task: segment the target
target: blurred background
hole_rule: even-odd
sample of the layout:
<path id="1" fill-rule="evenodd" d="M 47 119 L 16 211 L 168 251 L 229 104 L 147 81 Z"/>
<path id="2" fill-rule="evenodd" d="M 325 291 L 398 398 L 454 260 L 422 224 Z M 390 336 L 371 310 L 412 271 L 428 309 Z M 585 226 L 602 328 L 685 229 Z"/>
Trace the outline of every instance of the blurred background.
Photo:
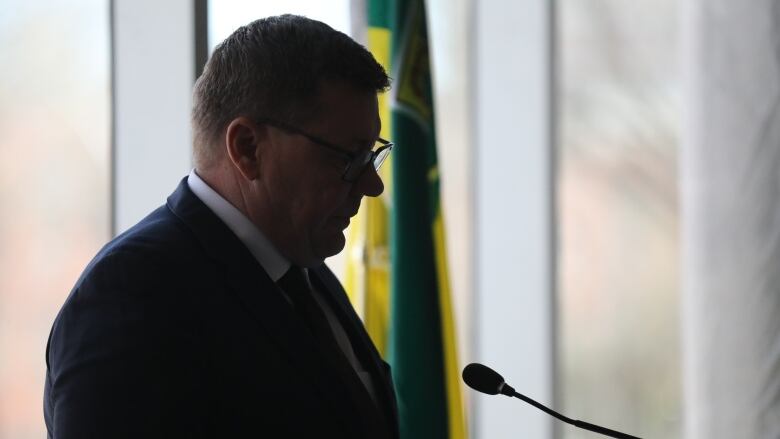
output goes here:
<path id="1" fill-rule="evenodd" d="M 549 331 L 534 334 L 551 361 L 540 379 L 545 392 L 528 395 L 573 417 L 649 438 L 711 437 L 685 425 L 684 382 L 683 255 L 680 162 L 683 86 L 681 54 L 685 47 L 679 33 L 685 8 L 675 0 L 561 0 L 546 2 L 544 30 L 549 105 L 541 109 L 550 141 L 540 147 L 549 151 L 551 176 L 548 255 L 549 289 L 541 292 L 550 308 L 544 319 Z M 117 170 L 127 172 L 117 149 L 116 85 L 112 81 L 118 45 L 112 45 L 112 24 L 119 20 L 122 0 L 0 0 L 0 363 L 0 439 L 43 438 L 42 394 L 45 371 L 44 353 L 50 325 L 82 269 L 105 242 L 141 216 L 118 217 L 117 206 L 125 202 L 115 194 L 133 193 L 133 186 Z M 477 56 L 478 21 L 490 15 L 473 0 L 427 1 L 443 203 L 461 364 L 490 358 L 480 335 L 485 325 L 483 296 L 498 293 L 481 290 L 479 236 L 490 220 L 480 216 L 479 163 L 486 151 L 481 143 L 477 81 L 485 81 Z M 207 3 L 208 51 L 239 26 L 259 17 L 287 12 L 310 16 L 363 39 L 354 0 L 268 1 L 212 0 Z M 487 406 L 468 396 L 471 437 L 528 437 L 517 420 L 504 418 L 501 432 L 485 427 Z M 597 435 L 552 423 L 529 407 L 502 400 L 512 411 L 543 425 L 541 437 L 589 438 Z M 169 179 L 137 212 L 159 205 L 188 168 L 169 169 Z M 498 195 L 510 206 L 516 192 L 536 189 L 508 186 Z M 511 383 L 522 382 L 520 369 L 504 371 Z M 342 256 L 327 261 L 340 274 L 345 266 Z M 509 332 L 501 343 L 523 353 Z M 766 348 L 776 353 L 779 345 L 771 332 Z M 130 66 L 155 73 L 156 64 Z M 505 137 L 503 148 L 518 148 L 511 137 Z M 517 320 L 511 327 L 522 334 L 525 322 Z M 721 9 L 713 8 L 717 20 L 729 16 Z M 765 407 L 778 407 L 771 396 Z M 768 410 L 769 424 L 778 425 Z M 779 363 L 773 356 L 768 369 Z"/>
<path id="2" fill-rule="evenodd" d="M 47 337 L 54 317 L 81 271 L 94 254 L 111 236 L 111 181 L 110 177 L 111 127 L 111 71 L 109 3 L 105 1 L 49 1 L 37 2 L 2 0 L 0 4 L 0 162 L 0 438 L 40 438 L 46 435 L 42 412 L 42 392 L 46 366 L 44 356 Z"/>

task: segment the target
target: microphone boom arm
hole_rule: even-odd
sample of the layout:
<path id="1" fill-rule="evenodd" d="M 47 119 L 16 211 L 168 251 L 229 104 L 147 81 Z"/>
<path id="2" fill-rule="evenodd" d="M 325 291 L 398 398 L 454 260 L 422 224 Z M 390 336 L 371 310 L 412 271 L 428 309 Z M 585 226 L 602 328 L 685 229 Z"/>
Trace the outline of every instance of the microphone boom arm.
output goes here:
<path id="1" fill-rule="evenodd" d="M 619 439 L 640 439 L 640 438 L 603 427 L 583 421 L 571 419 L 547 407 L 528 397 L 517 392 L 510 386 L 504 384 L 504 388 L 502 389 L 501 393 L 508 396 L 512 396 L 522 400 L 527 403 L 532 405 L 537 408 L 562 421 L 578 427 L 587 430 L 602 434 L 611 437 Z"/>
<path id="2" fill-rule="evenodd" d="M 462 376 L 465 383 L 470 387 L 478 391 L 489 395 L 502 394 L 506 396 L 518 398 L 531 405 L 562 421 L 580 428 L 615 438 L 620 439 L 640 439 L 640 438 L 583 421 L 571 419 L 515 391 L 513 387 L 507 384 L 503 377 L 492 369 L 482 364 L 476 363 L 471 363 L 463 369 Z"/>

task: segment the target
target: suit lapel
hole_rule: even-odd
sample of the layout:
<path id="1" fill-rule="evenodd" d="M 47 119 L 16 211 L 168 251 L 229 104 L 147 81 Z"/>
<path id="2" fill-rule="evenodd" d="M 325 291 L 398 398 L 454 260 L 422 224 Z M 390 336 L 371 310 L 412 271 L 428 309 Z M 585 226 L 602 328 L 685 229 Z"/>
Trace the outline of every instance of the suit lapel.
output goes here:
<path id="1" fill-rule="evenodd" d="M 364 410 L 366 405 L 353 401 L 341 376 L 331 368 L 322 366 L 325 362 L 317 344 L 298 315 L 284 297 L 282 292 L 259 265 L 249 251 L 224 223 L 190 191 L 186 177 L 168 200 L 167 206 L 182 222 L 188 226 L 217 265 L 223 268 L 225 277 L 236 297 L 250 312 L 260 326 L 276 343 L 280 351 L 294 363 L 302 373 L 301 379 L 313 384 L 320 397 L 329 402 L 325 403 L 341 421 L 347 431 L 351 431 L 357 437 L 365 436 L 365 432 L 355 431 L 356 415 Z M 351 410 L 343 406 L 346 400 L 353 405 Z M 373 426 L 367 425 L 368 432 Z"/>
<path id="2" fill-rule="evenodd" d="M 389 374 L 389 366 L 382 359 L 361 322 L 342 287 L 329 269 L 324 265 L 309 271 L 314 285 L 321 291 L 328 301 L 348 335 L 351 343 L 362 364 L 367 368 L 373 379 L 384 417 L 391 426 L 394 432 L 394 437 L 398 437 L 397 426 L 397 415 L 395 394 Z"/>
<path id="3" fill-rule="evenodd" d="M 351 378 L 335 367 L 327 367 L 333 363 L 321 351 L 322 346 L 318 344 L 307 329 L 304 323 L 265 272 L 256 268 L 255 272 L 258 276 L 242 278 L 238 270 L 230 270 L 228 277 L 238 298 L 250 311 L 264 330 L 276 340 L 278 348 L 294 363 L 298 365 L 302 375 L 300 379 L 313 384 L 322 398 L 326 401 L 330 398 L 331 411 L 339 416 L 346 430 L 355 430 L 356 418 L 362 421 L 371 418 L 364 413 L 371 403 L 367 393 L 362 400 L 355 401 L 354 394 L 355 382 L 345 382 Z M 361 438 L 372 428 L 371 424 L 365 424 L 366 430 L 354 433 Z M 342 405 L 346 403 L 352 405 L 351 409 Z M 365 390 L 357 387 L 358 392 Z"/>

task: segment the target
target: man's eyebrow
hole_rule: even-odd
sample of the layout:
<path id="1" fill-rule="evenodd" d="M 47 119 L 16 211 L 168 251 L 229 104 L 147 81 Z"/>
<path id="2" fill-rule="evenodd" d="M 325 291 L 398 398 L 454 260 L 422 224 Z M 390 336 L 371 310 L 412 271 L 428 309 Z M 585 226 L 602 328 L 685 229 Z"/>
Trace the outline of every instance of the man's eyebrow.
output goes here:
<path id="1" fill-rule="evenodd" d="M 366 138 L 359 139 L 355 139 L 352 143 L 360 147 L 356 151 L 368 150 L 372 150 L 375 145 L 379 137 L 378 135 L 376 138 L 370 139 L 364 139 Z"/>

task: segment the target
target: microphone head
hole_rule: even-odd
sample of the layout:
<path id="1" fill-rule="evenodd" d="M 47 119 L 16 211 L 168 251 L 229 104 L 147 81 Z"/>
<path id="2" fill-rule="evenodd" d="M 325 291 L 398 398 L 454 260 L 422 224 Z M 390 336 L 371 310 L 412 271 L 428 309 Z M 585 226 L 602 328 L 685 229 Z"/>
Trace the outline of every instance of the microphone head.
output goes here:
<path id="1" fill-rule="evenodd" d="M 462 378 L 467 385 L 473 389 L 486 394 L 495 395 L 500 393 L 505 384 L 504 378 L 498 373 L 492 369 L 484 365 L 477 363 L 471 363 L 464 368 L 462 374 Z"/>

